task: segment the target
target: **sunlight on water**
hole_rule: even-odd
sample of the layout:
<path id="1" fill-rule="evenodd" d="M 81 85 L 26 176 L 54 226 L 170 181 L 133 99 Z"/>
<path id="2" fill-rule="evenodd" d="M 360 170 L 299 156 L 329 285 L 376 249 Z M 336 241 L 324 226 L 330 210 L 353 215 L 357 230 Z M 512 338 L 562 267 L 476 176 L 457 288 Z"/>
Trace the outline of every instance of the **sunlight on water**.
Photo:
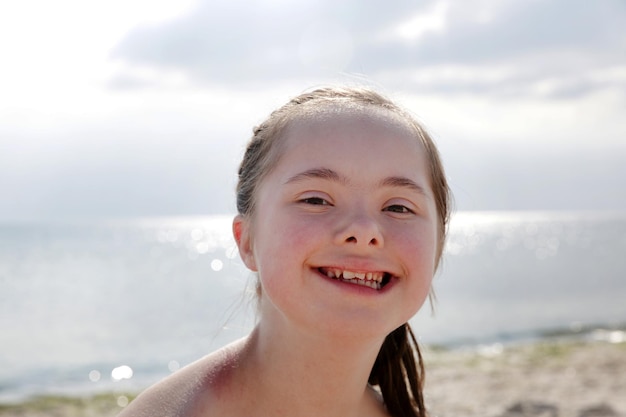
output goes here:
<path id="1" fill-rule="evenodd" d="M 601 341 L 608 342 L 614 344 L 626 343 L 626 331 L 614 330 L 611 331 L 607 330 L 597 330 L 592 333 L 592 338 L 597 341 Z"/>
<path id="2" fill-rule="evenodd" d="M 133 376 L 133 370 L 130 366 L 124 365 L 112 369 L 111 374 L 111 378 L 115 381 L 119 381 L 127 379 L 131 379 Z"/>
<path id="3" fill-rule="evenodd" d="M 101 374 L 100 372 L 96 370 L 93 370 L 89 372 L 89 380 L 92 382 L 98 382 L 101 378 Z"/>
<path id="4" fill-rule="evenodd" d="M 162 243 L 164 243 L 168 242 L 173 243 L 177 241 L 178 239 L 178 234 L 176 230 L 175 230 L 169 229 L 171 230 L 162 230 L 158 232 L 157 237 L 158 241 Z"/>
<path id="5" fill-rule="evenodd" d="M 196 251 L 200 254 L 204 254 L 208 252 L 209 252 L 209 246 L 208 242 L 200 242 L 196 244 Z"/>
<path id="6" fill-rule="evenodd" d="M 191 235 L 191 236 L 194 241 L 198 241 L 202 239 L 204 235 L 204 231 L 202 229 L 196 228 L 192 230 Z"/>
<path id="7" fill-rule="evenodd" d="M 0 399 L 33 392 L 68 389 L 129 392 L 157 381 L 209 352 L 247 334 L 255 324 L 254 276 L 241 261 L 231 232 L 232 216 L 127 220 L 84 224 L 0 225 L 0 326 L 4 337 L 0 346 L 0 388 Z M 626 213 L 612 216 L 593 213 L 458 213 L 453 218 L 441 269 L 433 283 L 437 297 L 434 317 L 426 307 L 411 321 L 421 342 L 453 345 L 467 343 L 481 347 L 483 355 L 497 357 L 500 345 L 519 335 L 543 334 L 543 330 L 587 335 L 605 343 L 626 343 L 626 333 L 620 323 L 626 322 L 626 283 L 623 276 L 626 269 Z"/>
<path id="8" fill-rule="evenodd" d="M 525 332 L 528 336 L 538 329 L 565 329 L 574 322 L 568 334 L 576 333 L 576 326 L 586 332 L 599 323 L 607 323 L 610 330 L 595 336 L 608 342 L 622 340 L 621 323 L 626 323 L 626 282 L 623 275 L 626 270 L 626 213 L 616 212 L 474 212 L 459 213 L 452 218 L 441 267 L 433 285 L 438 298 L 435 317 L 422 310 L 412 321 L 422 338 L 442 339 L 442 329 L 456 333 L 459 340 L 475 341 L 477 332 L 491 333 L 496 340 Z M 468 326 L 469 316 L 473 316 L 471 330 Z"/>
<path id="9" fill-rule="evenodd" d="M 579 214 L 571 213 L 564 213 L 557 216 L 549 212 L 519 212 L 476 212 L 474 213 L 458 213 L 451 220 L 445 254 L 451 256 L 463 256 L 470 255 L 483 250 L 485 245 L 493 245 L 494 252 L 503 252 L 518 248 L 522 248 L 533 255 L 538 261 L 557 256 L 563 245 L 579 247 L 588 247 L 591 242 L 579 222 Z"/>
<path id="10" fill-rule="evenodd" d="M 213 216 L 209 217 L 192 218 L 144 219 L 140 223 L 147 232 L 152 233 L 152 237 L 148 237 L 148 241 L 153 241 L 162 246 L 163 250 L 158 247 L 153 247 L 151 251 L 152 257 L 160 257 L 166 248 L 186 249 L 186 258 L 191 261 L 197 261 L 208 254 L 222 253 L 220 257 L 228 259 L 236 259 L 238 255 L 231 230 L 232 216 Z M 214 271 L 220 271 L 224 265 L 219 265 L 219 257 L 213 260 L 210 268 Z"/>
<path id="11" fill-rule="evenodd" d="M 223 267 L 223 263 L 222 261 L 218 259 L 214 259 L 211 263 L 211 269 L 214 271 L 220 271 Z"/>

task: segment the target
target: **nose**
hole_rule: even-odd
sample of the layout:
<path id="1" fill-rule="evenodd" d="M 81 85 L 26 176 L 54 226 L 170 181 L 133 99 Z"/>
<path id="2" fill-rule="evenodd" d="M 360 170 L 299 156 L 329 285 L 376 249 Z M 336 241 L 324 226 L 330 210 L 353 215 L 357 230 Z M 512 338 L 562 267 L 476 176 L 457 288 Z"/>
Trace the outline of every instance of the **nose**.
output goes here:
<path id="1" fill-rule="evenodd" d="M 370 214 L 363 212 L 359 212 L 346 216 L 344 225 L 340 229 L 336 235 L 336 244 L 344 244 L 353 245 L 357 247 L 378 248 L 382 248 L 384 244 L 383 234 L 379 224 Z"/>

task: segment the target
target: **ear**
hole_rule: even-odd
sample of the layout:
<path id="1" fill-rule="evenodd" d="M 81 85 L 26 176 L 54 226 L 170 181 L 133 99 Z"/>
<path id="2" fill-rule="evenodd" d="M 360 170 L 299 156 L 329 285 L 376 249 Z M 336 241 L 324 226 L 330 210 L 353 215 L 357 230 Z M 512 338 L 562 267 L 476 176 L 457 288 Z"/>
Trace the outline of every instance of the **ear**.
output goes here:
<path id="1" fill-rule="evenodd" d="M 241 215 L 237 215 L 234 219 L 232 228 L 234 237 L 237 244 L 240 256 L 245 265 L 251 270 L 256 272 L 258 271 L 254 257 L 254 254 L 252 248 L 251 231 L 251 227 L 249 219 Z"/>

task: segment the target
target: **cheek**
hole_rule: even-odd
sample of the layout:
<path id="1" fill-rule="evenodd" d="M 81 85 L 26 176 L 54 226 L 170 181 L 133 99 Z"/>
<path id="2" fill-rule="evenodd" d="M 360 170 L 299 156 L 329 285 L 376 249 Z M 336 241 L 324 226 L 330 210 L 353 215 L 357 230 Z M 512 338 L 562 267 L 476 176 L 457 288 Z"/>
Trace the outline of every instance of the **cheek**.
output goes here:
<path id="1" fill-rule="evenodd" d="M 258 278 L 262 286 L 262 296 L 267 303 L 280 311 L 293 309 L 295 304 L 300 298 L 301 281 L 308 257 L 312 247 L 314 239 L 312 235 L 314 231 L 302 224 L 295 225 L 283 218 L 281 223 L 270 219 L 260 227 L 258 237 L 263 236 L 263 239 L 256 242 L 255 251 L 255 257 L 258 267 Z"/>
<path id="2" fill-rule="evenodd" d="M 434 264 L 437 250 L 437 235 L 434 227 L 421 227 L 423 228 L 411 229 L 405 229 L 400 232 L 396 241 L 400 251 L 402 252 L 404 256 L 413 257 L 416 263 L 417 262 L 428 264 Z"/>
<path id="3" fill-rule="evenodd" d="M 414 237 L 416 236 L 408 236 L 402 240 L 402 254 L 407 263 L 406 266 L 410 272 L 410 282 L 404 295 L 407 308 L 405 320 L 407 321 L 417 313 L 423 306 L 430 293 L 435 269 L 436 245 L 436 239 L 427 234 L 426 236 Z"/>
<path id="4" fill-rule="evenodd" d="M 437 239 L 436 232 L 431 228 L 427 227 L 419 230 L 405 230 L 400 234 L 395 242 L 396 246 L 395 248 L 401 255 L 408 269 L 413 277 L 413 285 L 416 292 L 429 291 L 434 274 L 437 248 Z"/>
<path id="5" fill-rule="evenodd" d="M 275 236 L 275 242 L 291 250 L 302 250 L 328 238 L 328 231 L 332 229 L 332 223 L 327 219 L 323 219 L 319 217 L 287 212 L 284 216 L 279 216 L 268 223 L 268 231 L 270 236 Z"/>
<path id="6" fill-rule="evenodd" d="M 294 279 L 294 275 L 300 273 L 307 259 L 313 248 L 319 241 L 319 227 L 316 228 L 314 222 L 299 221 L 295 222 L 288 217 L 278 215 L 274 213 L 268 213 L 258 225 L 256 236 L 259 238 L 255 241 L 254 254 L 255 260 L 259 268 L 259 274 L 264 286 L 269 285 L 277 279 L 281 280 L 286 278 Z"/>

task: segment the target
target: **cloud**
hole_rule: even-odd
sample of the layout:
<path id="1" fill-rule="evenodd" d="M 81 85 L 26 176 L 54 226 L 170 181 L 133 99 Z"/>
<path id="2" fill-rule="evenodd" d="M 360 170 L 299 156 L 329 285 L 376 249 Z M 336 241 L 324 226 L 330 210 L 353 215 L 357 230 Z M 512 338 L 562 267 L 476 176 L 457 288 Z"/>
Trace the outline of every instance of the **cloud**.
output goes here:
<path id="1" fill-rule="evenodd" d="M 138 28 L 132 32 L 116 47 L 111 57 L 137 67 L 156 67 L 166 71 L 184 70 L 195 84 L 241 84 L 265 82 L 318 74 L 325 63 L 313 63 L 317 51 L 336 50 L 336 43 L 333 35 L 348 35 L 343 39 L 348 49 L 358 36 L 352 30 L 363 31 L 365 24 L 374 14 L 367 2 L 362 3 L 352 0 L 334 6 L 330 1 L 277 2 L 203 1 L 192 15 L 160 25 Z M 410 2 L 403 1 L 379 14 L 382 23 L 395 20 L 410 7 Z M 322 41 L 314 45 L 316 38 Z"/>
<path id="2" fill-rule="evenodd" d="M 446 7 L 443 28 L 423 33 L 412 39 L 389 38 L 376 45 L 364 45 L 360 55 L 379 57 L 369 63 L 369 72 L 385 74 L 385 81 L 401 80 L 404 87 L 422 92 L 488 94 L 504 97 L 528 96 L 542 98 L 562 98 L 612 88 L 624 91 L 626 75 L 626 30 L 623 25 L 626 9 L 622 2 L 595 2 L 549 1 L 455 2 Z"/>
<path id="3" fill-rule="evenodd" d="M 188 87 L 226 85 L 236 88 L 274 84 L 284 81 L 336 78 L 339 73 L 357 74 L 392 87 L 408 88 L 417 92 L 491 94 L 503 97 L 521 95 L 558 98 L 577 96 L 604 89 L 624 89 L 626 75 L 626 29 L 623 24 L 626 13 L 626 5 L 620 1 L 589 2 L 581 0 L 527 1 L 520 0 L 448 2 L 442 0 L 416 3 L 408 1 L 394 2 L 392 7 L 368 1 L 306 1 L 297 3 L 267 0 L 256 2 L 202 1 L 194 12 L 170 22 L 137 28 L 128 34 L 114 49 L 111 58 L 123 64 L 122 70 L 111 80 L 111 85 L 120 88 L 160 86 L 174 72 Z M 146 80 L 145 71 L 156 71 L 157 76 Z"/>
<path id="4" fill-rule="evenodd" d="M 426 62 L 455 63 L 473 63 L 506 61 L 546 51 L 573 50 L 580 52 L 591 53 L 601 56 L 608 47 L 610 56 L 615 46 L 624 46 L 624 39 L 619 39 L 614 35 L 626 35 L 622 22 L 626 8 L 622 2 L 610 1 L 595 3 L 573 0 L 533 1 L 507 0 L 498 2 L 457 2 L 450 6 L 447 13 L 446 32 L 435 32 L 428 34 L 416 48 L 419 56 Z"/>

